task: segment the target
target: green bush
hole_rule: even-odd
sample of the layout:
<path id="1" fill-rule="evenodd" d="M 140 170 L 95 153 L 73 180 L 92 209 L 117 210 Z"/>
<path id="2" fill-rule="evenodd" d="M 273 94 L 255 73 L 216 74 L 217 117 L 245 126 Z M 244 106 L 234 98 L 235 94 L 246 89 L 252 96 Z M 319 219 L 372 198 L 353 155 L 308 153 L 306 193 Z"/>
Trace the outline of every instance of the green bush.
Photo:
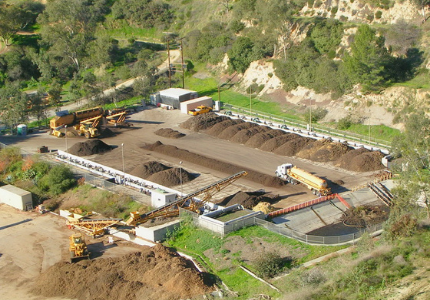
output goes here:
<path id="1" fill-rule="evenodd" d="M 260 257 L 254 262 L 254 267 L 258 276 L 265 278 L 272 278 L 278 274 L 283 270 L 284 266 L 284 259 L 276 252 L 270 252 L 268 253 L 262 253 Z M 287 261 L 291 262 L 291 258 Z"/>
<path id="2" fill-rule="evenodd" d="M 67 166 L 61 165 L 56 165 L 50 169 L 49 173 L 42 178 L 39 182 L 39 188 L 43 191 L 47 192 L 53 195 L 58 195 L 66 191 L 76 185 L 76 180 L 71 170 Z"/>
<path id="3" fill-rule="evenodd" d="M 340 130 L 346 130 L 351 127 L 352 123 L 352 120 L 350 115 L 339 120 L 336 127 Z"/>

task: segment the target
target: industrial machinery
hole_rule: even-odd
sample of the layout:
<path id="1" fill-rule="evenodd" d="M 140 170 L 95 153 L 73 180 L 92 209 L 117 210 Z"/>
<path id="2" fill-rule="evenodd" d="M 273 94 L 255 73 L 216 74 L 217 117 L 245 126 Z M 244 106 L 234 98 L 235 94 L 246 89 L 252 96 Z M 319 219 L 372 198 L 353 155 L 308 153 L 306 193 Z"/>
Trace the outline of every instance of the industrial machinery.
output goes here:
<path id="1" fill-rule="evenodd" d="M 321 196 L 325 196 L 331 194 L 331 190 L 328 186 L 326 180 L 320 178 L 308 172 L 296 167 L 290 163 L 286 163 L 288 164 L 283 164 L 277 167 L 275 174 L 279 177 L 285 180 L 290 183 L 294 184 L 301 183 L 311 190 L 315 195 Z"/>
<path id="2" fill-rule="evenodd" d="M 182 197 L 174 202 L 167 204 L 149 212 L 144 214 L 140 214 L 139 212 L 132 212 L 130 218 L 126 222 L 127 225 L 135 226 L 138 224 L 157 217 L 179 216 L 179 209 L 181 208 L 196 212 L 200 212 L 201 208 L 211 199 L 213 195 L 226 187 L 231 184 L 235 181 L 243 176 L 247 175 L 247 171 L 243 171 L 223 179 L 205 187 L 187 195 Z M 204 195 L 200 201 L 193 198 L 199 195 Z"/>
<path id="3" fill-rule="evenodd" d="M 119 218 L 115 219 L 81 219 L 67 218 L 66 225 L 70 228 L 75 228 L 85 233 L 90 236 L 94 237 L 103 235 L 107 229 L 109 227 L 117 225 L 122 219 Z"/>
<path id="4" fill-rule="evenodd" d="M 93 117 L 80 122 L 79 126 L 77 126 L 78 135 L 82 136 L 83 134 L 87 139 L 99 136 L 100 134 L 98 127 L 103 116 L 104 115 L 98 115 L 100 116 Z"/>
<path id="5" fill-rule="evenodd" d="M 210 112 L 213 110 L 211 109 L 213 108 L 209 107 L 203 105 L 199 105 L 201 106 L 198 106 L 194 109 L 189 111 L 189 114 L 194 116 Z"/>
<path id="6" fill-rule="evenodd" d="M 69 243 L 70 261 L 71 263 L 79 259 L 80 258 L 85 258 L 89 259 L 90 258 L 90 254 L 88 250 L 87 246 L 81 234 L 77 233 L 72 235 L 69 238 Z"/>
<path id="7" fill-rule="evenodd" d="M 64 111 L 57 113 L 57 116 L 50 120 L 50 127 L 52 130 L 59 127 L 74 125 L 84 120 L 105 114 L 103 108 L 99 107 L 94 107 L 96 108 L 92 108 L 75 112 L 73 113 L 68 113 L 68 111 Z"/>
<path id="8" fill-rule="evenodd" d="M 105 117 L 107 118 L 108 124 L 110 124 L 116 127 L 121 126 L 131 126 L 131 124 L 125 121 L 127 113 L 126 110 L 111 114 Z"/>

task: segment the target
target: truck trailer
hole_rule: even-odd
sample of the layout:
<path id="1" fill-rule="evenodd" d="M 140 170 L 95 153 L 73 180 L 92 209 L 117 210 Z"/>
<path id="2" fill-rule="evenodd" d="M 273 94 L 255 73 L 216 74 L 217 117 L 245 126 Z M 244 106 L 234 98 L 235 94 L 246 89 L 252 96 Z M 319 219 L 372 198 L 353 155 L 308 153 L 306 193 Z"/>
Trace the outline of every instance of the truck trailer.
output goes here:
<path id="1" fill-rule="evenodd" d="M 300 183 L 304 185 L 312 191 L 316 195 L 321 196 L 325 196 L 331 194 L 331 190 L 328 186 L 326 180 L 325 180 L 306 171 L 296 167 L 292 163 L 287 163 L 281 165 L 277 167 L 275 174 L 279 177 L 283 179 L 292 184 Z"/>

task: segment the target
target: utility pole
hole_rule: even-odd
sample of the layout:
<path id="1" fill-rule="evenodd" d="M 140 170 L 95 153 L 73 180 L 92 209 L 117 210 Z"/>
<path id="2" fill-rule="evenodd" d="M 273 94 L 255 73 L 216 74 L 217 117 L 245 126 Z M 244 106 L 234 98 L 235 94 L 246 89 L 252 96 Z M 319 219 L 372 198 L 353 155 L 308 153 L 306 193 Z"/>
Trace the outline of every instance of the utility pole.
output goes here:
<path id="1" fill-rule="evenodd" d="M 170 53 L 170 49 L 169 40 L 170 40 L 168 36 L 167 38 L 167 42 L 168 58 L 168 66 L 169 82 L 169 86 L 171 89 L 171 70 Z"/>
<path id="2" fill-rule="evenodd" d="M 184 90 L 185 86 L 185 68 L 184 64 L 183 47 L 183 42 L 181 37 L 181 45 L 180 43 L 181 51 L 181 57 L 182 73 L 182 84 L 183 82 L 182 87 Z"/>

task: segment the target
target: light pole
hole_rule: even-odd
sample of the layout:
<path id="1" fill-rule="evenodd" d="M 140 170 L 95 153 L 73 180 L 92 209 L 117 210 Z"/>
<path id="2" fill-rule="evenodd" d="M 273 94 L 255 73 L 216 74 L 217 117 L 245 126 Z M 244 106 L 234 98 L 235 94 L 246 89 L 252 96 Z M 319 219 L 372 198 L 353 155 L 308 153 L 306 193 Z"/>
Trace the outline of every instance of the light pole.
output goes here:
<path id="1" fill-rule="evenodd" d="M 312 131 L 312 105 L 311 98 L 309 99 L 310 101 L 310 110 L 309 125 L 309 131 Z"/>
<path id="2" fill-rule="evenodd" d="M 66 152 L 68 152 L 68 147 L 67 132 L 67 125 L 65 125 L 65 136 L 66 148 Z"/>
<path id="3" fill-rule="evenodd" d="M 122 148 L 122 162 L 123 178 L 123 185 L 125 185 L 125 171 L 124 156 L 124 143 L 121 144 Z"/>
<path id="4" fill-rule="evenodd" d="M 183 162 L 181 161 L 179 162 L 180 166 L 180 179 L 181 193 L 181 197 L 183 196 L 183 192 L 182 179 L 182 164 Z"/>

